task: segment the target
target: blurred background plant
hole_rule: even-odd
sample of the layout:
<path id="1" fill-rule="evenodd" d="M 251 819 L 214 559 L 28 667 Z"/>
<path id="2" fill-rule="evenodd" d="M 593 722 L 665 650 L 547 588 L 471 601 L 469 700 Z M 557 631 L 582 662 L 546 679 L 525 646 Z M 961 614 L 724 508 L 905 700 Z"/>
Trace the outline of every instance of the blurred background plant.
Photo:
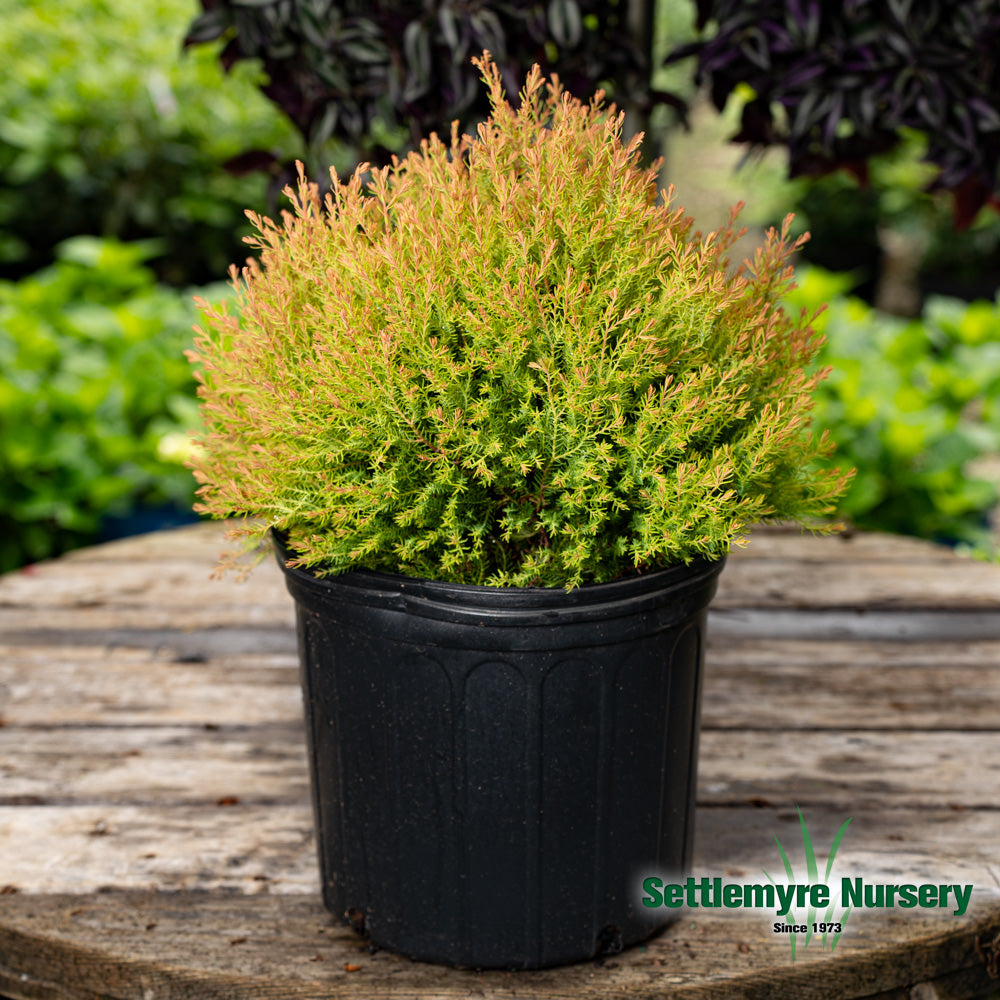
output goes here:
<path id="1" fill-rule="evenodd" d="M 1000 227 L 994 212 L 984 225 L 984 206 L 998 207 L 1000 191 L 1000 12 L 994 0 L 758 0 L 696 0 L 699 39 L 673 47 L 667 62 L 691 65 L 717 110 L 735 120 L 732 141 L 746 144 L 751 155 L 775 148 L 784 152 L 788 179 L 806 179 L 792 200 L 816 236 L 806 256 L 829 267 L 864 267 L 862 293 L 886 311 L 916 316 L 927 287 L 965 295 L 992 294 L 1000 277 Z M 947 227 L 945 205 L 950 201 L 954 226 Z M 951 199 L 932 196 L 947 191 Z"/>
<path id="2" fill-rule="evenodd" d="M 817 323 L 828 337 L 823 360 L 835 368 L 817 399 L 816 424 L 828 428 L 841 449 L 836 462 L 855 465 L 859 471 L 841 514 L 860 527 L 919 535 L 997 557 L 996 509 L 1000 442 L 997 353 L 1000 336 L 1000 216 L 995 212 L 1000 181 L 1000 67 L 994 42 L 1000 35 L 1000 12 L 991 0 L 889 0 L 696 0 L 699 38 L 674 46 L 667 63 L 690 66 L 704 87 L 691 107 L 692 135 L 671 135 L 669 174 L 678 179 L 679 197 L 705 229 L 725 220 L 719 192 L 748 201 L 744 221 L 756 227 L 776 224 L 789 209 L 796 213 L 795 232 L 811 231 L 799 266 L 803 283 L 790 302 L 814 307 L 827 297 L 832 307 Z"/>
<path id="3" fill-rule="evenodd" d="M 627 113 L 626 135 L 644 127 L 654 102 L 682 108 L 681 98 L 651 85 L 657 10 L 678 10 L 677 5 L 631 0 L 374 0 L 293 0 L 283 3 L 260 0 L 201 0 L 202 12 L 192 23 L 184 44 L 195 46 L 221 38 L 220 62 L 228 69 L 252 59 L 263 65 L 262 92 L 283 111 L 306 141 L 308 173 L 321 184 L 326 184 L 331 161 L 344 174 L 364 160 L 379 168 L 390 163 L 393 154 L 404 155 L 433 131 L 446 140 L 454 120 L 462 132 L 474 133 L 491 109 L 471 58 L 489 49 L 510 95 L 518 94 L 530 65 L 538 63 L 546 76 L 555 71 L 571 94 L 587 98 L 600 86 Z M 268 169 L 289 183 L 296 177 L 294 164 L 263 149 L 248 149 L 240 161 L 244 166 Z M 644 151 L 648 161 L 656 157 L 649 143 Z"/>
<path id="4" fill-rule="evenodd" d="M 245 208 L 265 208 L 267 176 L 232 177 L 223 166 L 249 140 L 295 152 L 298 135 L 257 89 L 259 70 L 247 64 L 226 77 L 210 49 L 181 57 L 180 46 L 195 0 L 59 0 L 39 5 L 0 0 L 0 277 L 0 495 L 0 569 L 9 569 L 124 530 L 142 514 L 151 526 L 190 516 L 194 484 L 182 464 L 184 433 L 195 419 L 194 384 L 182 352 L 189 344 L 196 315 L 187 286 L 222 279 L 230 262 L 244 258 Z"/>
<path id="5" fill-rule="evenodd" d="M 191 509 L 192 477 L 183 464 L 189 449 L 187 431 L 197 419 L 193 380 L 185 354 L 196 312 L 189 296 L 156 284 L 152 271 L 142 263 L 160 249 L 150 242 L 121 243 L 113 239 L 72 237 L 57 246 L 57 262 L 18 282 L 0 282 L 0 465 L 5 486 L 0 514 L 0 569 L 7 570 L 94 539 L 119 533 L 139 505 L 163 520 Z M 226 285 L 200 289 L 214 300 L 226 294 Z"/>
<path id="6" fill-rule="evenodd" d="M 856 527 L 915 535 L 960 547 L 973 554 L 987 556 L 995 550 L 988 516 L 999 500 L 997 482 L 975 464 L 1000 452 L 1000 310 L 995 303 L 934 296 L 928 299 L 920 318 L 905 319 L 882 312 L 850 294 L 851 276 L 803 266 L 797 273 L 798 287 L 787 296 L 788 307 L 813 313 L 825 303 L 830 304 L 813 325 L 827 337 L 817 364 L 832 370 L 818 390 L 815 415 L 817 427 L 828 429 L 839 448 L 829 464 L 858 470 L 842 503 L 841 511 Z"/>
<path id="7" fill-rule="evenodd" d="M 0 277 L 15 278 L 52 262 L 56 245 L 74 235 L 98 235 L 129 240 L 157 237 L 157 253 L 149 262 L 159 279 L 177 286 L 219 279 L 231 261 L 244 258 L 240 237 L 249 232 L 243 209 L 264 206 L 268 177 L 260 172 L 234 178 L 223 165 L 251 144 L 297 154 L 302 146 L 296 131 L 258 91 L 259 66 L 237 65 L 226 78 L 213 47 L 180 55 L 180 43 L 195 0 L 55 0 L 42 4 L 0 0 L 0 178 Z"/>
<path id="8" fill-rule="evenodd" d="M 534 60 L 555 71 L 584 99 L 600 85 L 627 110 L 627 131 L 647 130 L 646 159 L 666 154 L 662 178 L 705 231 L 725 222 L 732 202 L 746 200 L 747 251 L 763 229 L 794 210 L 798 229 L 812 231 L 793 308 L 832 302 L 820 323 L 829 339 L 824 356 L 836 369 L 817 401 L 816 419 L 840 443 L 840 460 L 860 470 L 842 513 L 860 527 L 917 534 L 995 554 L 985 526 L 996 503 L 998 437 L 996 344 L 1000 338 L 1000 218 L 989 207 L 988 165 L 1000 150 L 989 109 L 954 96 L 998 83 L 995 51 L 966 45 L 990 5 L 983 0 L 923 3 L 916 36 L 897 30 L 916 1 L 728 0 L 550 0 L 333 4 L 327 0 L 59 0 L 43 5 L 0 0 L 0 280 L 0 522 L 4 527 L 0 567 L 6 569 L 133 528 L 145 512 L 189 511 L 194 485 L 182 465 L 187 430 L 195 419 L 194 390 L 182 352 L 190 344 L 194 287 L 223 278 L 230 262 L 244 259 L 245 209 L 274 213 L 288 162 L 305 157 L 317 172 L 330 162 L 344 175 L 362 158 L 382 163 L 457 116 L 470 132 L 478 119 L 476 78 L 467 57 L 488 46 L 505 67 L 512 91 Z M 921 118 L 899 119 L 892 142 L 857 144 L 889 104 L 861 96 L 878 68 L 837 64 L 801 75 L 820 56 L 829 18 L 869 16 L 883 10 L 880 39 L 901 39 L 911 60 L 939 59 Z M 804 149 L 816 161 L 825 152 L 852 154 L 820 177 L 789 166 L 789 153 Z M 970 175 L 951 159 L 943 191 L 931 190 L 942 165 L 942 140 L 980 166 Z M 726 140 L 734 136 L 757 143 L 753 156 Z M 753 16 L 778 28 L 761 41 Z M 947 112 L 938 130 L 926 107 Z M 935 18 L 956 21 L 935 36 Z M 788 148 L 797 117 L 801 143 Z M 795 44 L 781 52 L 781 31 Z"/>
<path id="9" fill-rule="evenodd" d="M 740 132 L 733 138 L 760 150 L 776 144 L 786 149 L 789 177 L 820 176 L 842 167 L 864 180 L 870 158 L 898 147 L 903 130 L 914 130 L 926 137 L 926 162 L 933 167 L 932 189 L 953 192 L 956 224 L 966 226 L 982 206 L 1000 194 L 1000 60 L 996 57 L 1000 33 L 1000 9 L 990 0 L 696 0 L 698 28 L 714 27 L 695 42 L 674 48 L 668 61 L 697 56 L 696 78 L 706 83 L 716 110 L 724 110 L 731 95 L 741 90 L 746 96 L 740 115 Z"/>

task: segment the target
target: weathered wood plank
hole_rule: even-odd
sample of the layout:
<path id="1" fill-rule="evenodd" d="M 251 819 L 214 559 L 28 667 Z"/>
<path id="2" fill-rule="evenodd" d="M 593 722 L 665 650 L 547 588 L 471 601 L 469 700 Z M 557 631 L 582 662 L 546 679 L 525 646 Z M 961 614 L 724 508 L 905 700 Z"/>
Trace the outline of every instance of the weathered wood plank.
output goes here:
<path id="1" fill-rule="evenodd" d="M 980 608 L 1000 611 L 1000 576 L 994 567 L 922 545 L 919 549 L 925 570 L 933 565 L 933 574 L 914 566 L 917 550 L 909 539 L 899 543 L 909 557 L 898 561 L 887 560 L 878 550 L 863 552 L 869 536 L 856 536 L 847 542 L 827 538 L 808 539 L 815 556 L 787 549 L 788 536 L 764 536 L 732 554 L 721 581 L 715 607 L 753 607 Z M 213 564 L 207 545 L 201 555 L 181 558 L 180 539 L 203 541 L 213 528 L 210 524 L 163 534 L 131 547 L 126 543 L 113 543 L 115 559 L 78 559 L 39 564 L 29 573 L 12 573 L 0 579 L 0 607 L 98 609 L 109 604 L 128 608 L 142 604 L 184 612 L 207 603 L 291 606 L 280 572 L 271 558 L 264 560 L 245 584 L 208 578 Z M 776 538 L 785 540 L 787 555 L 764 554 Z M 860 548 L 863 554 L 829 560 L 824 552 L 845 553 Z M 124 557 L 131 551 L 145 553 L 143 558 L 134 562 Z M 891 550 L 899 541 L 883 542 L 884 547 Z M 807 549 L 807 539 L 794 540 Z"/>
<path id="2" fill-rule="evenodd" d="M 1000 642 L 949 644 L 822 642 L 713 639 L 711 630 L 706 656 L 703 714 L 704 727 L 755 730 L 901 729 L 1000 730 Z"/>
<path id="3" fill-rule="evenodd" d="M 699 800 L 708 803 L 731 804 L 760 801 L 778 804 L 840 804 L 845 810 L 865 805 L 920 806 L 953 805 L 957 808 L 981 808 L 996 810 L 1000 801 L 1000 739 L 995 732 L 914 732 L 826 731 L 821 734 L 804 731 L 779 731 L 709 730 L 703 733 L 699 763 Z M 1000 811 L 996 812 L 997 828 L 1000 833 Z"/>
<path id="4" fill-rule="evenodd" d="M 933 544 L 921 539 L 906 536 L 872 532 L 848 532 L 827 536 L 804 532 L 794 526 L 785 528 L 765 526 L 755 528 L 749 533 L 747 545 L 733 548 L 730 558 L 735 560 L 780 559 L 794 559 L 806 564 L 828 564 L 848 561 L 871 562 L 934 563 L 969 562 L 968 557 L 960 555 L 947 546 Z"/>
<path id="5" fill-rule="evenodd" d="M 147 726 L 25 728 L 9 726 L 0 729 L 0 775 L 0 803 L 37 802 L 44 804 L 85 803 L 210 803 L 234 797 L 247 802 L 295 803 L 308 801 L 306 753 L 301 720 L 248 727 Z"/>
<path id="6" fill-rule="evenodd" d="M 706 677 L 695 873 L 755 878 L 778 864 L 773 837 L 778 835 L 800 868 L 797 804 L 803 806 L 818 847 L 851 815 L 837 870 L 885 880 L 974 881 L 974 908 L 964 920 L 862 915 L 831 956 L 811 949 L 791 968 L 785 942 L 758 916 L 689 915 L 657 941 L 606 963 L 534 974 L 464 973 L 368 953 L 319 909 L 290 600 L 274 562 L 264 562 L 246 585 L 208 579 L 223 540 L 220 525 L 201 525 L 100 547 L 0 579 L 0 776 L 0 885 L 22 890 L 0 897 L 0 991 L 17 998 L 170 997 L 560 997 L 901 997 L 916 982 L 952 983 L 967 997 L 989 985 L 974 940 L 1000 932 L 1000 766 L 995 751 L 1000 720 L 1000 572 L 920 542 L 883 536 L 815 538 L 779 527 L 755 532 L 747 549 L 732 554 L 713 614 Z"/>
<path id="7" fill-rule="evenodd" d="M 319 894 L 312 811 L 308 802 L 286 803 L 281 808 L 237 801 L 228 806 L 180 804 L 149 806 L 122 805 L 0 806 L 0 885 L 31 893 L 97 893 L 111 888 L 127 890 L 261 893 L 266 892 Z M 0 899 L 0 923 L 5 902 Z"/>
<path id="8" fill-rule="evenodd" d="M 0 610 L 0 641 L 27 646 L 93 645 L 156 648 L 169 644 L 180 651 L 205 646 L 213 653 L 262 650 L 269 652 L 294 651 L 294 609 L 265 605 L 220 605 L 185 608 L 111 607 Z M 838 609 L 786 611 L 782 609 L 717 609 L 709 609 L 709 633 L 718 638 L 736 641 L 766 638 L 780 641 L 806 639 L 839 642 L 854 640 L 920 642 L 976 642 L 1000 639 L 1000 617 L 992 611 L 895 610 L 870 612 Z"/>
<path id="9" fill-rule="evenodd" d="M 703 715 L 705 728 L 786 729 L 935 729 L 1000 730 L 1000 642 L 953 644 L 843 643 L 710 639 L 707 655 Z M 53 647 L 0 645 L 0 702 L 7 725 L 116 725 L 127 719 L 129 725 L 202 724 L 238 725 L 298 720 L 302 715 L 294 634 L 284 631 L 285 653 L 265 654 L 254 652 L 262 644 L 259 634 L 245 633 L 244 652 L 237 655 L 212 655 L 214 649 L 234 646 L 237 634 L 211 632 L 144 634 L 154 648 L 82 646 Z M 802 691 L 811 692 L 803 704 Z"/>
<path id="10" fill-rule="evenodd" d="M 194 606 L 118 605 L 48 608 L 43 606 L 0 609 L 0 641 L 28 645 L 100 644 L 149 646 L 161 644 L 160 633 L 227 633 L 235 648 L 246 648 L 245 635 L 256 635 L 268 644 L 267 651 L 278 652 L 292 647 L 287 632 L 294 628 L 294 607 L 289 603 L 215 603 Z M 824 608 L 788 611 L 782 608 L 738 608 L 713 605 L 709 612 L 710 629 L 716 636 L 735 639 L 771 638 L 779 640 L 812 638 L 834 642 L 854 639 L 910 641 L 980 641 L 1000 638 L 1000 615 L 991 608 L 975 610 L 953 609 L 901 609 L 877 610 Z"/>
<path id="11" fill-rule="evenodd" d="M 0 608 L 0 641 L 37 645 L 41 643 L 60 645 L 60 636 L 70 633 L 71 642 L 100 641 L 100 636 L 88 640 L 81 637 L 106 632 L 115 640 L 127 645 L 127 633 L 137 633 L 142 646 L 141 632 L 158 632 L 230 629 L 254 632 L 294 629 L 294 606 L 290 602 L 254 603 L 251 591 L 235 591 L 227 598 L 200 604 L 161 606 L 153 604 L 128 606 L 112 604 L 86 607 L 47 607 L 43 604 L 13 608 Z"/>
<path id="12" fill-rule="evenodd" d="M 888 991 L 869 996 L 864 1000 L 996 1000 L 1000 994 L 1000 983 L 985 972 L 985 966 L 964 968 L 933 979 L 911 984 L 907 984 Z"/>
<path id="13" fill-rule="evenodd" d="M 201 565 L 186 561 L 133 562 L 120 560 L 92 563 L 81 561 L 64 563 L 54 562 L 38 565 L 33 573 L 17 572 L 0 577 L 0 606 L 8 608 L 30 607 L 91 609 L 109 605 L 120 607 L 153 606 L 180 610 L 210 603 L 262 605 L 275 604 L 292 606 L 279 568 L 270 562 L 263 563 L 246 582 L 212 579 Z"/>
<path id="14" fill-rule="evenodd" d="M 733 547 L 732 559 L 796 558 L 806 562 L 825 562 L 845 560 L 912 561 L 916 562 L 966 560 L 949 548 L 912 537 L 871 532 L 843 532 L 828 536 L 809 533 L 793 525 L 761 525 L 750 530 L 746 536 L 747 544 Z M 157 561 L 164 559 L 187 559 L 212 567 L 222 552 L 233 546 L 225 537 L 227 525 L 205 521 L 198 524 L 126 538 L 71 552 L 61 557 L 62 562 Z"/>
<path id="15" fill-rule="evenodd" d="M 790 558 L 730 560 L 722 574 L 714 607 L 775 608 L 790 609 L 823 607 L 862 608 L 867 611 L 900 608 L 988 609 L 1000 616 L 1000 574 L 994 565 L 971 560 L 929 561 L 922 570 L 911 563 L 895 563 L 876 561 L 808 564 Z"/>
<path id="16" fill-rule="evenodd" d="M 225 536 L 228 526 L 226 522 L 203 521 L 190 525 L 131 536 L 69 552 L 59 558 L 62 563 L 73 562 L 156 561 L 167 559 L 189 560 L 208 567 L 213 567 L 223 552 L 233 547 Z M 47 564 L 38 562 L 36 569 Z"/>
<path id="17" fill-rule="evenodd" d="M 248 725 L 299 721 L 303 715 L 298 660 L 294 652 L 279 654 L 243 653 L 237 656 L 219 656 L 200 662 L 204 644 L 193 644 L 180 652 L 173 649 L 103 648 L 97 646 L 41 647 L 15 647 L 0 644 L 0 700 L 6 725 L 159 725 L 182 724 Z"/>
<path id="18" fill-rule="evenodd" d="M 913 642 L 975 642 L 1000 639 L 1000 615 L 993 609 L 968 610 L 964 609 L 838 609 L 732 608 L 718 607 L 709 609 L 708 619 L 710 632 L 718 638 L 735 640 L 767 638 L 780 641 L 801 639 L 834 642 L 855 640 Z"/>
<path id="19" fill-rule="evenodd" d="M 314 894 L 319 892 L 312 815 L 307 800 L 281 804 L 280 808 L 246 801 L 222 807 L 211 804 L 0 806 L 0 835 L 5 846 L 0 861 L 0 884 L 28 894 L 95 893 L 110 886 L 118 890 Z M 972 882 L 977 903 L 1000 892 L 1000 845 L 997 814 L 993 811 L 867 807 L 845 808 L 820 805 L 803 808 L 818 853 L 823 859 L 837 829 L 849 816 L 853 820 L 839 852 L 835 877 L 862 873 L 870 881 Z M 780 839 L 797 869 L 804 871 L 798 813 L 793 809 L 702 805 L 696 817 L 694 875 L 756 881 L 779 862 L 773 837 Z M 0 924 L 6 898 L 0 901 Z"/>
<path id="20" fill-rule="evenodd" d="M 771 933 L 766 917 L 680 920 L 653 940 L 600 965 L 591 963 L 535 972 L 476 972 L 415 963 L 384 952 L 368 953 L 349 929 L 335 926 L 314 901 L 290 896 L 235 897 L 115 893 L 102 896 L 14 897 L 0 924 L 0 950 L 8 972 L 0 972 L 0 988 L 26 998 L 35 984 L 55 984 L 59 1000 L 80 997 L 150 1000 L 165 996 L 178 1000 L 322 1000 L 334 995 L 345 1000 L 400 1000 L 417 996 L 446 1000 L 479 996 L 488 1000 L 579 1000 L 590 997 L 650 1000 L 656 998 L 829 1000 L 833 997 L 864 996 L 960 970 L 982 970 L 976 988 L 988 977 L 974 944 L 1000 931 L 996 916 L 948 920 L 908 918 L 908 941 L 899 940 L 900 922 L 866 915 L 863 933 L 845 934 L 832 954 L 813 947 L 801 952 L 793 968 L 784 942 Z M 59 993 L 59 983 L 73 984 Z"/>
<path id="21" fill-rule="evenodd" d="M 244 801 L 282 803 L 307 801 L 308 778 L 301 724 L 290 723 L 207 730 L 201 727 L 83 727 L 69 732 L 63 728 L 0 727 L 0 756 L 3 778 L 0 802 L 35 801 L 51 804 L 86 803 L 161 803 L 212 802 L 235 795 Z M 846 808 L 883 803 L 898 807 L 948 804 L 993 809 L 1000 803 L 1000 757 L 996 752 L 998 738 L 995 732 L 953 732 L 836 730 L 819 734 L 810 730 L 758 731 L 708 729 L 702 733 L 699 779 L 700 800 L 708 804 L 738 804 L 764 800 L 775 805 L 836 803 Z"/>
<path id="22" fill-rule="evenodd" d="M 706 656 L 710 666 L 717 665 L 735 669 L 739 663 L 751 668 L 763 669 L 772 664 L 778 666 L 815 665 L 817 674 L 816 681 L 821 683 L 820 670 L 867 663 L 872 671 L 892 667 L 905 667 L 935 671 L 956 668 L 974 668 L 988 673 L 1000 667 L 1000 640 L 989 641 L 900 643 L 893 641 L 858 641 L 844 640 L 836 643 L 813 639 L 776 641 L 772 638 L 729 638 L 709 629 Z"/>

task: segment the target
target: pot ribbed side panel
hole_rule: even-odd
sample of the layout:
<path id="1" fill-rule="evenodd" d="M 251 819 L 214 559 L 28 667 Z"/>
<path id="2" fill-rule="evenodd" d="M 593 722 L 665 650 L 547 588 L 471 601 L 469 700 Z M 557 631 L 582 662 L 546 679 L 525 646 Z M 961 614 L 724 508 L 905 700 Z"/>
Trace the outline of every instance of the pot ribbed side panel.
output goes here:
<path id="1" fill-rule="evenodd" d="M 300 608 L 300 634 L 325 904 L 335 915 L 362 919 L 374 942 L 413 957 L 479 966 L 535 967 L 582 959 L 644 939 L 656 928 L 638 901 L 643 874 L 682 871 L 690 859 L 704 611 L 684 625 L 634 642 L 522 656 L 421 646 L 368 636 L 345 620 L 322 618 Z"/>

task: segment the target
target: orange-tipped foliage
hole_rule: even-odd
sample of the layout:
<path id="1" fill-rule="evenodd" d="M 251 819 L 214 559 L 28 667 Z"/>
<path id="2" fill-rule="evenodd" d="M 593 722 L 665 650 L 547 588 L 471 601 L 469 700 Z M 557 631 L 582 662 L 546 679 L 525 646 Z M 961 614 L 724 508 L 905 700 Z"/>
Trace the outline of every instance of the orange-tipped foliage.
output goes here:
<path id="1" fill-rule="evenodd" d="M 585 106 L 535 69 L 528 75 L 517 111 L 505 102 L 497 69 L 486 52 L 478 62 L 494 111 L 475 139 L 452 132 L 450 148 L 433 135 L 415 153 L 374 174 L 364 190 L 364 165 L 321 202 L 316 186 L 301 178 L 280 223 L 254 217 L 260 258 L 232 276 L 238 292 L 234 311 L 208 312 L 194 351 L 206 428 L 195 467 L 203 512 L 253 519 L 245 533 L 256 539 L 271 525 L 287 531 L 301 564 L 334 573 L 362 567 L 457 582 L 513 586 L 575 586 L 701 557 L 720 558 L 748 525 L 771 518 L 811 521 L 829 512 L 845 483 L 813 462 L 830 447 L 810 436 L 808 415 L 817 376 L 806 374 L 820 344 L 804 316 L 789 317 L 777 302 L 791 279 L 787 222 L 737 274 L 726 269 L 734 228 L 700 237 L 666 191 L 658 202 L 653 170 L 638 167 L 638 139 L 621 144 L 622 116 L 602 108 L 601 95 Z"/>

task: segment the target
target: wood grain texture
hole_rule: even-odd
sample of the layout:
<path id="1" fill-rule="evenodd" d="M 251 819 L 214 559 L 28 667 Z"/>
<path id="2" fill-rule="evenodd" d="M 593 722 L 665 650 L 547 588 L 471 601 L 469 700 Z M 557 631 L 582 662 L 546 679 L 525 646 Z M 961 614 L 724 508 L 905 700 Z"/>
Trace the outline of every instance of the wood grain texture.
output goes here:
<path id="1" fill-rule="evenodd" d="M 826 563 L 802 563 L 794 559 L 732 559 L 721 579 L 715 606 L 719 608 L 854 608 L 869 611 L 885 609 L 996 609 L 1000 603 L 1000 581 L 994 565 L 955 558 L 937 563 L 930 560 L 924 563 L 867 561 L 859 562 L 843 560 L 834 563 L 835 572 Z"/>
<path id="2" fill-rule="evenodd" d="M 737 643 L 713 638 L 710 631 L 703 717 L 706 728 L 779 729 L 815 729 L 820 728 L 997 730 L 1000 689 L 1000 642 L 920 643 L 838 641 L 825 643 L 744 639 Z M 198 631 L 126 637 L 130 643 L 149 639 L 150 646 L 79 644 L 80 635 L 65 646 L 0 644 L 0 703 L 9 726 L 119 725 L 127 712 L 129 725 L 191 724 L 248 725 L 294 721 L 302 717 L 294 634 L 283 632 L 287 653 L 232 652 L 231 636 Z M 260 636 L 252 633 L 242 636 L 244 646 L 260 648 Z M 807 713 L 802 713 L 802 690 L 809 687 L 813 700 Z"/>
<path id="3" fill-rule="evenodd" d="M 0 925 L 0 988 L 29 999 L 33 990 L 56 987 L 51 996 L 79 998 L 139 997 L 178 1000 L 234 1000 L 248 997 L 281 1000 L 460 998 L 580 1000 L 584 998 L 771 998 L 826 1000 L 849 996 L 861 997 L 934 978 L 941 968 L 966 972 L 980 991 L 989 987 L 989 977 L 976 951 L 976 940 L 990 940 L 1000 927 L 995 914 L 949 923 L 929 918 L 868 918 L 861 934 L 844 936 L 833 954 L 806 949 L 794 966 L 777 949 L 765 922 L 749 917 L 678 921 L 650 942 L 606 961 L 535 972 L 511 973 L 448 969 L 380 952 L 370 953 L 349 928 L 335 926 L 313 897 L 108 893 L 90 897 L 52 896 L 15 898 Z M 109 954 L 108 938 L 120 943 L 123 955 Z"/>
<path id="4" fill-rule="evenodd" d="M 24 802 L 58 805 L 129 802 L 143 805 L 212 803 L 235 796 L 243 802 L 282 803 L 306 801 L 308 790 L 304 737 L 299 723 L 216 728 L 170 726 L 82 727 L 76 729 L 3 727 L 0 731 L 0 755 L 3 779 L 0 804 Z M 1000 759 L 997 732 L 824 730 L 821 739 L 813 729 L 774 731 L 706 728 L 703 732 L 699 782 L 701 801 L 720 805 L 760 798 L 776 805 L 835 803 L 842 806 L 879 804 L 890 792 L 896 807 L 957 803 L 969 808 L 994 808 L 1000 801 Z"/>
<path id="5" fill-rule="evenodd" d="M 0 579 L 0 994 L 19 1000 L 426 998 L 860 998 L 982 997 L 998 985 L 987 968 L 1000 952 L 1000 569 L 912 539 L 870 535 L 818 538 L 780 527 L 755 532 L 749 545 L 731 555 L 714 608 L 706 665 L 695 874 L 757 881 L 779 864 L 775 836 L 802 862 L 797 807 L 803 807 L 816 845 L 826 845 L 847 816 L 852 817 L 835 870 L 875 881 L 972 882 L 974 904 L 963 917 L 905 911 L 859 914 L 832 954 L 812 945 L 791 965 L 787 942 L 771 932 L 767 915 L 689 911 L 654 941 L 605 961 L 534 973 L 486 973 L 446 969 L 376 952 L 323 911 L 319 898 L 291 603 L 276 565 L 266 560 L 245 584 L 210 579 L 224 541 L 217 525 L 199 525 L 84 550 Z"/>
<path id="6" fill-rule="evenodd" d="M 5 852 L 0 864 L 0 884 L 13 886 L 21 893 L 97 893 L 102 887 L 120 890 L 312 894 L 318 892 L 312 813 L 307 800 L 280 805 L 238 802 L 227 806 L 83 804 L 53 806 L 34 803 L 0 807 L 0 830 L 4 831 Z M 852 829 L 841 848 L 837 871 L 897 881 L 904 871 L 916 877 L 966 874 L 976 868 L 974 899 L 988 899 L 1000 873 L 1000 846 L 995 842 L 996 818 L 991 810 L 929 810 L 914 808 L 859 807 L 851 809 Z M 757 802 L 699 807 L 694 869 L 698 877 L 724 873 L 754 881 L 777 861 L 774 836 L 790 847 L 800 838 L 795 804 Z M 811 806 L 806 810 L 816 843 L 828 845 L 845 817 L 841 807 Z M 0 899 L 1 913 L 11 897 Z"/>
<path id="7" fill-rule="evenodd" d="M 1000 721 L 1000 642 L 924 643 L 784 640 L 743 639 L 733 643 L 709 634 L 703 719 L 705 727 L 769 731 L 843 729 L 997 731 Z M 807 711 L 802 698 L 809 691 Z"/>

